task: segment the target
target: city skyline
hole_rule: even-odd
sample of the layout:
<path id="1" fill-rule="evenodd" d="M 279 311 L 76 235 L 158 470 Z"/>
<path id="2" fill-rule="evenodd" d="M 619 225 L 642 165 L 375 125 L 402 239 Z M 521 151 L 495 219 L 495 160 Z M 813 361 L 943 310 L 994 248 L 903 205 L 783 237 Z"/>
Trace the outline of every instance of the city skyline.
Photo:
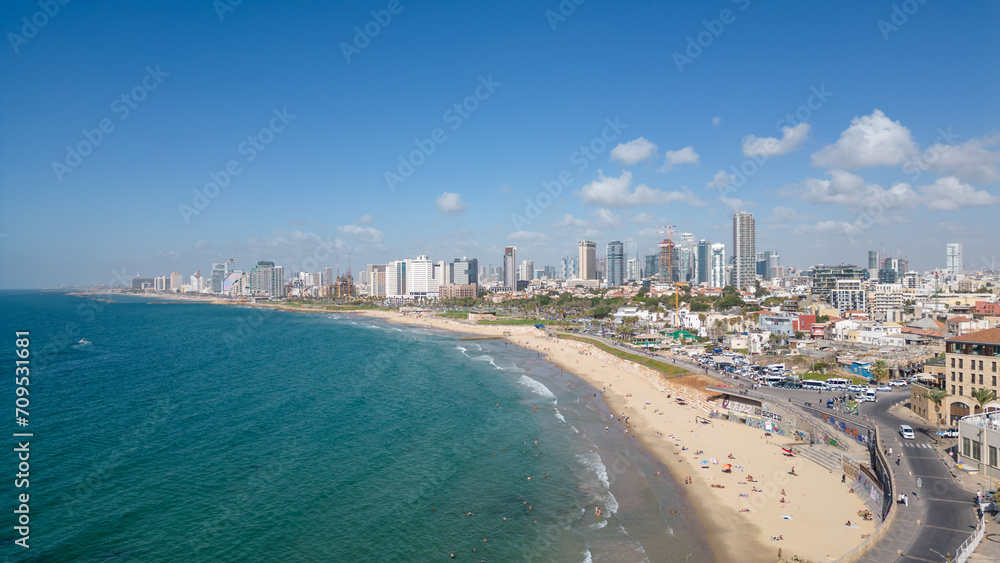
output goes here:
<path id="1" fill-rule="evenodd" d="M 756 217 L 756 248 L 777 251 L 784 266 L 809 267 L 815 262 L 863 264 L 865 252 L 882 248 L 921 271 L 944 266 L 943 245 L 960 242 L 965 270 L 996 268 L 997 206 L 1000 202 L 998 80 L 1000 7 L 996 3 L 922 4 L 901 23 L 890 6 L 864 4 L 775 6 L 742 0 L 711 5 L 607 5 L 586 3 L 561 16 L 557 6 L 516 3 L 500 6 L 389 4 L 384 2 L 296 8 L 277 3 L 241 4 L 220 12 L 212 4 L 115 7 L 62 5 L 38 27 L 38 2 L 9 2 L 0 7 L 8 40 L 0 53 L 11 87 L 0 94 L 0 181 L 5 186 L 0 214 L 0 289 L 107 284 L 143 272 L 190 274 L 237 256 L 241 261 L 273 260 L 290 272 L 334 265 L 350 254 L 356 269 L 402 256 L 475 257 L 495 263 L 509 245 L 535 264 L 557 266 L 580 239 L 636 245 L 638 258 L 655 253 L 661 225 L 730 247 L 732 212 L 745 209 Z M 96 55 L 80 49 L 97 35 L 103 39 Z M 596 88 L 593 76 L 615 77 Z"/>

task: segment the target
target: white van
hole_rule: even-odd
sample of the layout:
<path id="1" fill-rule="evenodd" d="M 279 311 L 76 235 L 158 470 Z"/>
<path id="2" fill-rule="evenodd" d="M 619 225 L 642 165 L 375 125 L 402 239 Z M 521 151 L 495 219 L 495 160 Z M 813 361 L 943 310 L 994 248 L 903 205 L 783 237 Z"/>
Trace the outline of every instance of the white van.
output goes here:
<path id="1" fill-rule="evenodd" d="M 846 389 L 850 382 L 849 380 L 842 378 L 830 378 L 826 380 L 826 384 L 832 389 Z"/>
<path id="2" fill-rule="evenodd" d="M 907 439 L 914 439 L 915 437 L 914 433 L 912 429 L 909 425 L 900 425 L 900 429 L 899 431 L 902 438 Z"/>
<path id="3" fill-rule="evenodd" d="M 876 389 L 870 387 L 865 390 L 865 397 L 866 401 L 877 402 L 876 393 Z"/>

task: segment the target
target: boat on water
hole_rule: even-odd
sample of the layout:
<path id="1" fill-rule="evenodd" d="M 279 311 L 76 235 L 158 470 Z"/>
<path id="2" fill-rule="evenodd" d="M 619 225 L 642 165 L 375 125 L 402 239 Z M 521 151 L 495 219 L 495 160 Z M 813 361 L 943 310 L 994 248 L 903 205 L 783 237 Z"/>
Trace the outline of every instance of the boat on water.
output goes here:
<path id="1" fill-rule="evenodd" d="M 78 344 L 90 344 L 91 342 L 85 339 L 81 338 L 78 342 Z"/>

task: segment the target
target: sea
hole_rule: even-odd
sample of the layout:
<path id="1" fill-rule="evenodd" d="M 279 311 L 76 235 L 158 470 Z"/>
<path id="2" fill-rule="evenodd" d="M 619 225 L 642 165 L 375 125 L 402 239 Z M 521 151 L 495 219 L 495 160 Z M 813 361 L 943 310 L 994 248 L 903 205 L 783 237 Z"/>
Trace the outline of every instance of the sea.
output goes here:
<path id="1" fill-rule="evenodd" d="M 139 296 L 77 296 L 62 292 L 0 291 L 0 322 L 7 375 L 0 391 L 8 434 L 0 461 L 3 531 L 0 556 L 8 561 L 559 561 L 571 562 L 713 561 L 708 541 L 682 489 L 662 465 L 625 434 L 593 388 L 533 352 L 499 340 L 466 340 L 459 334 L 400 325 L 346 313 L 303 314 L 248 307 L 179 302 Z M 16 381 L 14 366 L 28 349 L 28 381 Z"/>

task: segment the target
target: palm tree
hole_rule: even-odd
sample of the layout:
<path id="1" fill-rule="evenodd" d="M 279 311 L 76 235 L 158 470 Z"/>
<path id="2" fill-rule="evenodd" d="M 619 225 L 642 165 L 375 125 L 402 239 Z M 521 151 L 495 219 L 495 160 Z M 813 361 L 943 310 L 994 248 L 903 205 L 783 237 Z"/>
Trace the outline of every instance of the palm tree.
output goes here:
<path id="1" fill-rule="evenodd" d="M 937 430 L 940 431 L 940 414 L 941 406 L 945 398 L 949 396 L 946 390 L 942 388 L 934 388 L 923 394 L 923 397 L 935 403 L 935 410 L 936 418 L 935 422 Z"/>
<path id="2" fill-rule="evenodd" d="M 973 389 L 970 396 L 977 402 L 979 411 L 983 411 L 986 404 L 995 398 L 996 398 L 995 391 L 983 388 L 981 389 Z"/>
<path id="3" fill-rule="evenodd" d="M 877 381 L 881 382 L 885 381 L 888 377 L 888 373 L 887 364 L 884 360 L 880 359 L 872 364 L 871 372 Z"/>

